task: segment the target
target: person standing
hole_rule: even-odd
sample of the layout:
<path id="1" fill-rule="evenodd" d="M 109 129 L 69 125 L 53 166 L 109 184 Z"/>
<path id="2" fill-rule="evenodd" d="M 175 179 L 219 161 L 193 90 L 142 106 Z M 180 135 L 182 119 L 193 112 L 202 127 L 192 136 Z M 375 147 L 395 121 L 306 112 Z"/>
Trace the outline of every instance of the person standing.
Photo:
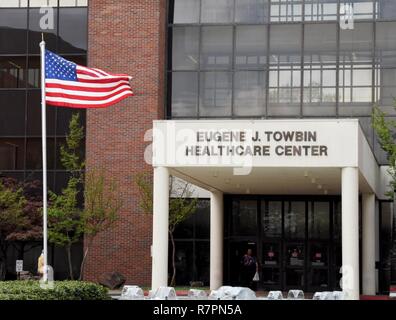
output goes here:
<path id="1" fill-rule="evenodd" d="M 253 256 L 252 251 L 253 250 L 249 248 L 246 253 L 242 258 L 241 263 L 241 284 L 243 287 L 247 287 L 253 290 L 257 289 L 256 288 L 255 284 L 256 284 L 253 280 L 254 277 L 256 272 L 258 272 L 258 263 L 257 258 Z"/>

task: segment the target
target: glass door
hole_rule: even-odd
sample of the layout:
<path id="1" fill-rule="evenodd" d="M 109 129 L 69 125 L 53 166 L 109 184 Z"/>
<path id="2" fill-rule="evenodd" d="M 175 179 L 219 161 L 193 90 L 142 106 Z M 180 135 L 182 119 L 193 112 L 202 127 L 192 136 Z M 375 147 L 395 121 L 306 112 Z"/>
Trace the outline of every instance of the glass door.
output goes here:
<path id="1" fill-rule="evenodd" d="M 305 247 L 304 243 L 286 243 L 284 253 L 284 285 L 284 289 L 305 289 Z"/>

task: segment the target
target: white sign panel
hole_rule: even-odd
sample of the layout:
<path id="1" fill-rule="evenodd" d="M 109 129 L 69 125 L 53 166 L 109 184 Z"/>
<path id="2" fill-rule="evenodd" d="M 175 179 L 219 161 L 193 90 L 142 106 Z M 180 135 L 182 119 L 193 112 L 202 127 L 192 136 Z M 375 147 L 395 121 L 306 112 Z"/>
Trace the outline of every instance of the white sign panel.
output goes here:
<path id="1" fill-rule="evenodd" d="M 341 167 L 358 165 L 358 137 L 359 125 L 357 120 L 305 120 L 269 120 L 241 121 L 237 120 L 161 121 L 154 121 L 153 140 L 153 166 L 181 167 L 320 167 Z"/>
<path id="2" fill-rule="evenodd" d="M 23 260 L 16 260 L 16 272 L 23 272 Z"/>

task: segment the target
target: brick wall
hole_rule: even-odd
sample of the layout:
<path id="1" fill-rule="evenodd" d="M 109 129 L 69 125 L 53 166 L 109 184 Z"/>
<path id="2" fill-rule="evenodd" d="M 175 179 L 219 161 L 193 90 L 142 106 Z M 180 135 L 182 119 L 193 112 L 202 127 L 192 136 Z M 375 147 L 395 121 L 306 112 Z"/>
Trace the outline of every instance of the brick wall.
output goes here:
<path id="1" fill-rule="evenodd" d="M 95 281 L 104 272 L 118 271 L 125 275 L 129 284 L 146 285 L 151 284 L 151 264 L 150 249 L 152 238 L 152 216 L 142 213 L 139 207 L 139 196 L 134 181 L 136 174 L 143 171 L 153 172 L 151 167 L 144 162 L 144 151 L 147 145 L 143 138 L 146 131 L 152 127 L 152 120 L 164 118 L 164 81 L 166 0 L 91 0 L 89 4 L 89 40 L 88 63 L 89 67 L 98 67 L 114 73 L 127 73 L 134 77 L 132 84 L 136 95 L 108 109 L 87 111 L 87 145 L 86 150 L 87 168 L 105 168 L 107 173 L 118 181 L 124 205 L 119 223 L 110 231 L 104 232 L 97 237 L 89 254 L 85 272 L 85 279 Z"/>

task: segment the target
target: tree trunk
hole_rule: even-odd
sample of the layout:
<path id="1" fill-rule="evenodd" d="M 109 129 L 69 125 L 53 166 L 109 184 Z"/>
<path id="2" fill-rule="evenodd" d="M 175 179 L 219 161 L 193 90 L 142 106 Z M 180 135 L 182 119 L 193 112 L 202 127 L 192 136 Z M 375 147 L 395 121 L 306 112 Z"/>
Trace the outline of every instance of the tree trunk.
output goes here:
<path id="1" fill-rule="evenodd" d="M 81 263 L 80 272 L 79 280 L 82 281 L 83 281 L 84 276 L 84 272 L 86 260 L 87 256 L 88 256 L 89 250 L 92 244 L 93 240 L 94 239 L 90 239 L 87 244 L 87 246 L 84 252 L 83 258 Z"/>
<path id="2" fill-rule="evenodd" d="M 71 250 L 71 245 L 67 245 L 66 248 L 67 257 L 68 261 L 69 273 L 70 280 L 74 280 L 73 271 L 72 263 Z"/>
<path id="3" fill-rule="evenodd" d="M 176 269 L 175 252 L 175 243 L 174 239 L 173 234 L 172 232 L 169 232 L 170 237 L 172 245 L 172 265 L 173 271 L 172 278 L 170 284 L 171 287 L 175 287 L 176 283 Z"/>

